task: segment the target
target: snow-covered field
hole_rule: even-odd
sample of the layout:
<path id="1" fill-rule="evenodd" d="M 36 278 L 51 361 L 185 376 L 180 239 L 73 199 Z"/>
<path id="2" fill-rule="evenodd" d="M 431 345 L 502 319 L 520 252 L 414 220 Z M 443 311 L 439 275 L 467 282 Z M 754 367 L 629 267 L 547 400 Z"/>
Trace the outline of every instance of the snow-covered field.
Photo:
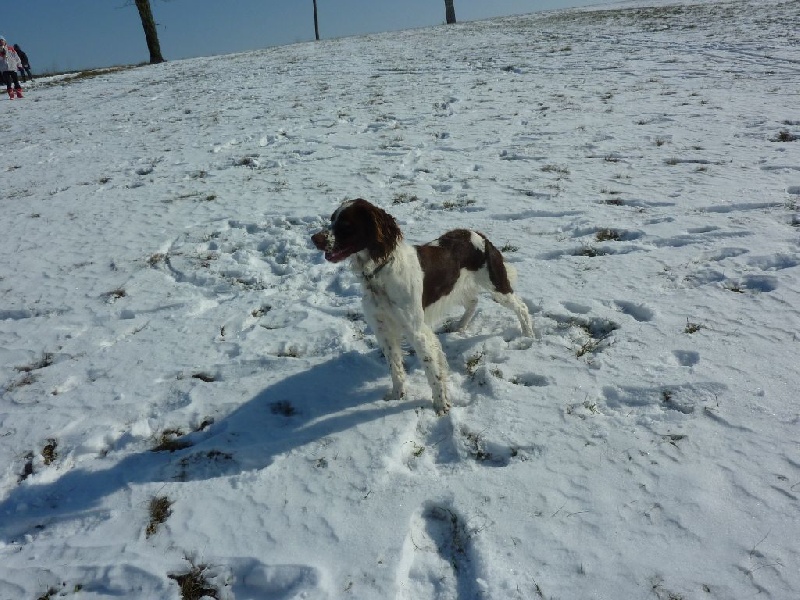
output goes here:
<path id="1" fill-rule="evenodd" d="M 793 0 L 739 0 L 560 12 L 277 48 L 239 55 L 178 61 L 59 83 L 35 82 L 22 100 L 2 100 L 2 220 L 0 285 L 0 599 L 73 598 L 181 599 L 203 595 L 221 599 L 728 599 L 800 597 L 800 377 L 800 10 Z M 385 403 L 389 372 L 361 316 L 359 286 L 345 266 L 327 264 L 308 239 L 342 200 L 360 195 L 395 214 L 411 242 L 426 242 L 452 226 L 476 228 L 489 235 L 519 272 L 518 290 L 533 313 L 538 338 L 523 338 L 511 313 L 485 299 L 468 332 L 439 334 L 451 366 L 452 412 L 436 418 L 423 372 L 409 354 L 410 396 Z"/>

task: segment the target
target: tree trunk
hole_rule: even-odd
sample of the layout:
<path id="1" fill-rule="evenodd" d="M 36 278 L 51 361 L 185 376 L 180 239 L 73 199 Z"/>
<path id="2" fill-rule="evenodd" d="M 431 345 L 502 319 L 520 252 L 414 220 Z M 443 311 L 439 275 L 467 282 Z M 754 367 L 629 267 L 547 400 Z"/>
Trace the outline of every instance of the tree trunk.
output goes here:
<path id="1" fill-rule="evenodd" d="M 318 21 L 317 0 L 313 0 L 314 20 L 315 37 L 318 42 L 320 39 Z"/>
<path id="2" fill-rule="evenodd" d="M 150 64 L 165 62 L 165 60 L 161 54 L 160 45 L 156 28 L 149 0 L 135 0 L 145 34 L 148 48 L 150 55 Z"/>
<path id="3" fill-rule="evenodd" d="M 445 0 L 446 14 L 446 24 L 456 24 L 456 18 L 454 6 L 454 0 Z"/>

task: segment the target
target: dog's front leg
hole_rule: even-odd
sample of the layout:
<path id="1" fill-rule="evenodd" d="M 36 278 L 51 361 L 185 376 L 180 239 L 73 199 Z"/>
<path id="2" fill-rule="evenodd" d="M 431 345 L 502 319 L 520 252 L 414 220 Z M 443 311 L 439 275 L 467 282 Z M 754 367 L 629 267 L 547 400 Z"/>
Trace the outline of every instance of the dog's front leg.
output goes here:
<path id="1" fill-rule="evenodd" d="M 405 372 L 403 362 L 400 340 L 401 333 L 394 324 L 384 319 L 376 319 L 375 328 L 376 337 L 380 347 L 389 365 L 392 382 L 392 390 L 385 396 L 385 400 L 399 400 L 405 396 Z"/>
<path id="2" fill-rule="evenodd" d="M 446 414 L 450 408 L 447 387 L 447 362 L 438 339 L 429 326 L 421 318 L 416 324 L 413 329 L 407 332 L 417 354 L 422 362 L 432 393 L 432 398 L 435 411 L 440 416 Z"/>

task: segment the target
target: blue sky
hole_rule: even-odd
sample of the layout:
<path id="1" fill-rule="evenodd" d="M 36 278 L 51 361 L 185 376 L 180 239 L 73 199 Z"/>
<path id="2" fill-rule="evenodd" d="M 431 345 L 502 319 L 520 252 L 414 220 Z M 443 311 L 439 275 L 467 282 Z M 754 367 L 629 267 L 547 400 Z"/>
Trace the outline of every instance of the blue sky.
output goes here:
<path id="1" fill-rule="evenodd" d="M 19 0 L 3 3 L 0 33 L 11 43 L 18 43 L 29 56 L 34 72 L 50 72 L 146 62 L 149 58 L 139 17 L 132 0 Z M 311 40 L 313 36 L 313 0 L 151 0 L 163 55 L 168 60 L 230 53 Z M 444 0 L 317 0 L 322 39 L 385 31 L 429 26 L 444 23 Z M 603 3 L 603 0 L 455 0 L 456 16 L 461 21 Z"/>

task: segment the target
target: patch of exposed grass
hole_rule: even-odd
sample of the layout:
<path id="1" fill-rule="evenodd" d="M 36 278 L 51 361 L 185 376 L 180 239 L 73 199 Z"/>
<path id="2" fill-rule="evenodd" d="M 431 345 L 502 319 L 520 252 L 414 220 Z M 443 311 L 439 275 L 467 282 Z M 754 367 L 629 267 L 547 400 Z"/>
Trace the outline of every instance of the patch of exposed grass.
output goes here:
<path id="1" fill-rule="evenodd" d="M 466 366 L 466 373 L 473 378 L 484 356 L 484 352 L 480 351 L 482 352 L 478 352 L 467 359 Z"/>
<path id="2" fill-rule="evenodd" d="M 619 325 L 612 321 L 600 319 L 593 319 L 589 321 L 576 320 L 570 321 L 569 325 L 581 329 L 589 338 L 576 352 L 576 357 L 580 358 L 589 354 L 594 354 L 601 350 L 603 345 L 611 336 L 613 332 L 619 329 Z"/>
<path id="3" fill-rule="evenodd" d="M 746 291 L 740 284 L 736 283 L 729 283 L 729 284 L 725 286 L 725 289 L 734 293 L 743 294 L 747 293 L 746 292 Z"/>
<path id="4" fill-rule="evenodd" d="M 609 228 L 605 228 L 600 230 L 596 232 L 595 238 L 598 242 L 611 241 L 620 241 L 622 238 L 621 234 L 617 231 Z"/>
<path id="5" fill-rule="evenodd" d="M 460 431 L 467 443 L 467 451 L 470 457 L 479 462 L 489 461 L 493 458 L 492 454 L 486 450 L 484 441 L 481 433 L 472 432 L 463 426 Z"/>
<path id="6" fill-rule="evenodd" d="M 205 372 L 198 372 L 191 375 L 191 378 L 196 379 L 208 383 L 216 381 L 216 376 L 212 375 Z M 224 336 L 224 333 L 221 334 Z"/>
<path id="7" fill-rule="evenodd" d="M 53 87 L 63 85 L 73 84 L 97 77 L 127 71 L 149 63 L 142 63 L 137 65 L 127 65 L 111 67 L 99 69 L 92 69 L 75 72 L 67 72 L 45 73 L 41 74 L 39 78 L 62 75 L 63 77 L 55 81 L 39 81 L 39 87 Z"/>
<path id="8" fill-rule="evenodd" d="M 58 458 L 57 447 L 57 441 L 51 438 L 47 440 L 47 443 L 44 447 L 41 453 L 45 465 L 48 466 L 54 462 Z"/>
<path id="9" fill-rule="evenodd" d="M 464 208 L 471 206 L 476 204 L 476 201 L 472 199 L 467 199 L 465 198 L 452 201 L 444 201 L 442 204 L 442 209 L 446 210 L 450 210 Z"/>
<path id="10" fill-rule="evenodd" d="M 157 532 L 160 525 L 164 523 L 168 517 L 172 514 L 171 507 L 173 503 L 167 496 L 154 496 L 149 503 L 148 510 L 150 518 L 149 522 L 146 528 L 146 537 L 149 538 Z"/>
<path id="11" fill-rule="evenodd" d="M 278 351 L 276 354 L 277 357 L 284 358 L 298 358 L 302 355 L 299 349 L 293 346 L 288 346 L 283 349 Z"/>
<path id="12" fill-rule="evenodd" d="M 778 142 L 790 142 L 797 141 L 800 137 L 791 133 L 787 130 L 781 130 L 776 136 L 769 141 Z"/>
<path id="13" fill-rule="evenodd" d="M 150 450 L 153 452 L 162 452 L 166 451 L 171 453 L 180 450 L 190 447 L 194 444 L 188 440 L 180 439 L 185 434 L 179 429 L 165 429 L 157 439 L 157 444 Z"/>
<path id="14" fill-rule="evenodd" d="M 113 302 L 119 299 L 126 297 L 128 293 L 124 289 L 120 287 L 110 291 L 104 294 L 108 302 Z"/>
<path id="15" fill-rule="evenodd" d="M 541 167 L 542 172 L 550 173 L 554 173 L 558 175 L 565 176 L 569 176 L 570 172 L 568 167 L 552 164 L 548 164 Z"/>
<path id="16" fill-rule="evenodd" d="M 259 318 L 267 314 L 273 308 L 269 305 L 263 305 L 258 308 L 251 311 L 251 315 L 255 318 Z"/>
<path id="17" fill-rule="evenodd" d="M 579 348 L 576 352 L 576 357 L 580 358 L 588 354 L 594 354 L 599 349 L 602 340 L 594 339 L 590 339 Z"/>
<path id="18" fill-rule="evenodd" d="M 185 456 L 179 460 L 178 464 L 179 468 L 174 477 L 175 481 L 188 481 L 191 470 L 198 470 L 206 473 L 210 471 L 222 472 L 226 471 L 228 464 L 234 460 L 233 454 L 216 449 L 213 449 L 206 452 L 199 452 Z"/>
<path id="19" fill-rule="evenodd" d="M 686 439 L 687 435 L 677 434 L 667 434 L 662 436 L 662 440 L 676 447 L 677 447 L 677 442 Z"/>
<path id="20" fill-rule="evenodd" d="M 413 445 L 413 449 L 412 452 L 413 456 L 417 458 L 421 456 L 424 452 L 425 450 L 425 446 L 420 445 L 413 441 L 409 442 Z"/>
<path id="21" fill-rule="evenodd" d="M 11 383 L 6 386 L 6 392 L 9 392 L 19 388 L 31 385 L 36 381 L 36 376 L 32 373 L 27 373 L 18 380 Z"/>
<path id="22" fill-rule="evenodd" d="M 192 567 L 188 572 L 181 574 L 169 574 L 168 577 L 176 581 L 180 587 L 180 592 L 182 600 L 201 600 L 201 598 L 208 597 L 215 599 L 219 599 L 218 590 L 210 585 L 205 575 L 207 569 L 207 565 L 192 565 Z"/>
<path id="23" fill-rule="evenodd" d="M 43 369 L 50 366 L 54 363 L 54 354 L 52 353 L 45 352 L 40 359 L 28 365 L 14 367 L 19 372 L 30 373 L 37 370 Z"/>
<path id="24" fill-rule="evenodd" d="M 592 258 L 602 256 L 604 256 L 608 253 L 591 245 L 586 245 L 577 250 L 573 253 L 575 256 L 579 256 Z"/>
<path id="25" fill-rule="evenodd" d="M 687 318 L 687 323 L 683 333 L 691 334 L 695 333 L 699 331 L 705 327 L 701 324 L 690 322 Z"/>
<path id="26" fill-rule="evenodd" d="M 156 253 L 152 255 L 147 259 L 147 264 L 152 268 L 156 268 L 167 260 L 167 255 L 163 253 Z"/>
<path id="27" fill-rule="evenodd" d="M 273 415 L 279 415 L 285 417 L 290 417 L 294 416 L 299 413 L 296 408 L 287 400 L 283 400 L 274 402 L 269 405 L 270 411 Z"/>
<path id="28" fill-rule="evenodd" d="M 258 155 L 248 155 L 233 160 L 234 166 L 240 166 L 255 169 L 259 167 Z"/>
<path id="29" fill-rule="evenodd" d="M 59 590 L 54 587 L 50 587 L 46 592 L 37 598 L 37 600 L 50 600 L 58 594 Z"/>

